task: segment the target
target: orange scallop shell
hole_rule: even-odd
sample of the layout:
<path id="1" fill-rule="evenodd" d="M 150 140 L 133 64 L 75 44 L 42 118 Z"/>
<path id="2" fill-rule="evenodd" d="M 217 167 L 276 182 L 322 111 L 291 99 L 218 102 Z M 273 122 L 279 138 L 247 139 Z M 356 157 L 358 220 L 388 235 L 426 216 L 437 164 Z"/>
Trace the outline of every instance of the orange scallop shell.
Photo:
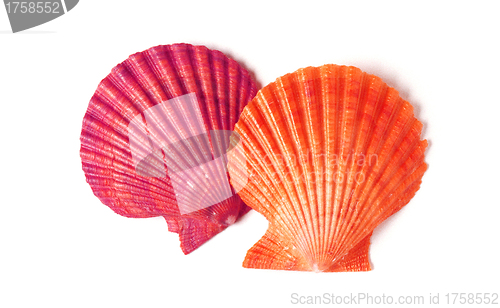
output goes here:
<path id="1" fill-rule="evenodd" d="M 412 106 L 400 97 L 396 90 L 386 85 L 380 78 L 363 72 L 355 67 L 325 65 L 320 67 L 309 67 L 281 77 L 258 92 L 256 96 L 245 108 L 234 129 L 241 137 L 244 160 L 229 154 L 229 170 L 232 183 L 245 203 L 266 217 L 270 224 L 267 232 L 247 253 L 243 266 L 249 268 L 307 271 L 366 271 L 371 269 L 368 256 L 371 233 L 380 223 L 406 205 L 419 189 L 422 177 L 427 167 L 423 157 L 428 142 L 421 139 L 422 124 L 414 117 Z"/>

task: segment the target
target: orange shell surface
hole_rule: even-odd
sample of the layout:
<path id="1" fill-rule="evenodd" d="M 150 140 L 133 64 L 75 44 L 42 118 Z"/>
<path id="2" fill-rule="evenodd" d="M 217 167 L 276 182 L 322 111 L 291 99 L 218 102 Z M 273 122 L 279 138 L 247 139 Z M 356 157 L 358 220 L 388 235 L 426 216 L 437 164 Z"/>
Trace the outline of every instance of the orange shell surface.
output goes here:
<path id="1" fill-rule="evenodd" d="M 378 77 L 363 72 L 355 67 L 325 65 L 320 67 L 309 67 L 281 77 L 258 92 L 256 96 L 245 108 L 234 129 L 241 139 L 244 159 L 229 154 L 229 170 L 232 183 L 245 203 L 266 217 L 270 224 L 267 232 L 247 253 L 243 266 L 249 268 L 307 271 L 366 271 L 371 269 L 368 255 L 371 233 L 383 221 L 406 205 L 419 189 L 422 177 L 427 168 L 424 158 L 427 141 L 421 139 L 422 124 L 414 117 L 412 105 L 401 98 L 396 90 L 388 86 Z"/>

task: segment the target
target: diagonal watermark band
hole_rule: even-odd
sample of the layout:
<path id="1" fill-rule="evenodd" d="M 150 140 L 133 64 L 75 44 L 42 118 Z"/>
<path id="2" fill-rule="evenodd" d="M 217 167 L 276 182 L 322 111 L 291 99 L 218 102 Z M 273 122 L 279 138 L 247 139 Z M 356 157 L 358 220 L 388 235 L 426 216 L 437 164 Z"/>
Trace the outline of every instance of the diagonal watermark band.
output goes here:
<path id="1" fill-rule="evenodd" d="M 241 164 L 245 160 L 239 139 L 235 132 L 227 130 L 206 130 L 198 101 L 195 93 L 191 93 L 164 102 L 148 109 L 138 115 L 130 122 L 128 127 L 129 143 L 133 164 L 138 175 L 146 177 L 165 177 L 169 175 L 181 215 L 187 214 L 219 203 L 231 197 L 238 191 L 231 187 L 228 180 L 227 161 L 227 154 L 237 156 Z"/>

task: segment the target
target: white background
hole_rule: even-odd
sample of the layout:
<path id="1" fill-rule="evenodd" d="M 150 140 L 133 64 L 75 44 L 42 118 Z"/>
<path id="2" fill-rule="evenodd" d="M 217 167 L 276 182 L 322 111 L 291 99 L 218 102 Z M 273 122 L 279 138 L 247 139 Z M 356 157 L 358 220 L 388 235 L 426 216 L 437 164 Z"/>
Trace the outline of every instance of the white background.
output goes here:
<path id="1" fill-rule="evenodd" d="M 1 104 L 0 139 L 1 143 L 0 272 L 0 307 L 292 307 L 291 294 L 296 292 L 299 296 L 368 292 L 373 296 L 424 296 L 427 304 L 429 294 L 440 293 L 440 303 L 445 303 L 447 292 L 465 292 L 500 293 L 499 203 L 500 22 L 497 2 L 477 2 L 467 5 L 450 2 L 417 1 L 413 3 L 329 1 L 298 5 L 290 2 L 250 1 L 239 4 L 235 1 L 82 1 L 69 13 L 44 25 L 12 35 L 5 10 L 0 7 L 0 100 Z M 382 78 L 415 106 L 416 115 L 424 125 L 423 137 L 429 140 L 426 161 L 429 167 L 420 190 L 406 207 L 377 228 L 372 238 L 371 257 L 373 271 L 364 273 L 310 273 L 243 269 L 241 265 L 247 250 L 264 234 L 268 223 L 259 213 L 252 212 L 188 256 L 182 255 L 176 234 L 168 232 L 163 218 L 135 219 L 121 217 L 99 202 L 85 181 L 79 155 L 81 123 L 89 101 L 98 84 L 113 67 L 131 54 L 158 45 L 179 42 L 201 44 L 225 52 L 254 72 L 259 84 L 265 85 L 282 75 L 302 67 L 330 63 L 353 65 Z"/>

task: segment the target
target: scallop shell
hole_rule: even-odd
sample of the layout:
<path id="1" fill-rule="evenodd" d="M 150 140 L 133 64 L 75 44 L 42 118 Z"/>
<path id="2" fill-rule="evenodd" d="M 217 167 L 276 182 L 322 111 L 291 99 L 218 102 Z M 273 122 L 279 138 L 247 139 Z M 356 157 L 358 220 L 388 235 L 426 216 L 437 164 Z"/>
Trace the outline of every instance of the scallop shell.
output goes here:
<path id="1" fill-rule="evenodd" d="M 182 251 L 188 254 L 250 210 L 230 186 L 224 161 L 230 135 L 244 107 L 254 96 L 257 91 L 256 86 L 249 73 L 236 62 L 218 51 L 186 44 L 173 44 L 154 47 L 130 56 L 127 60 L 117 65 L 99 85 L 89 104 L 83 123 L 81 138 L 81 159 L 86 178 L 96 196 L 118 214 L 133 218 L 162 216 L 167 220 L 169 231 L 179 233 Z"/>
<path id="2" fill-rule="evenodd" d="M 333 65 L 326 65 L 319 67 L 308 67 L 282 77 L 260 90 L 255 97 L 245 108 L 235 128 L 241 139 L 243 160 L 230 153 L 228 166 L 232 183 L 245 203 L 266 217 L 270 224 L 267 232 L 247 253 L 243 266 L 249 268 L 307 271 L 366 271 L 371 269 L 368 256 L 371 235 L 376 226 L 407 204 L 420 187 L 421 179 L 427 167 L 423 157 L 428 141 L 420 139 L 422 124 L 414 117 L 412 106 L 400 97 L 396 90 L 386 85 L 380 78 L 363 72 L 359 68 Z"/>

